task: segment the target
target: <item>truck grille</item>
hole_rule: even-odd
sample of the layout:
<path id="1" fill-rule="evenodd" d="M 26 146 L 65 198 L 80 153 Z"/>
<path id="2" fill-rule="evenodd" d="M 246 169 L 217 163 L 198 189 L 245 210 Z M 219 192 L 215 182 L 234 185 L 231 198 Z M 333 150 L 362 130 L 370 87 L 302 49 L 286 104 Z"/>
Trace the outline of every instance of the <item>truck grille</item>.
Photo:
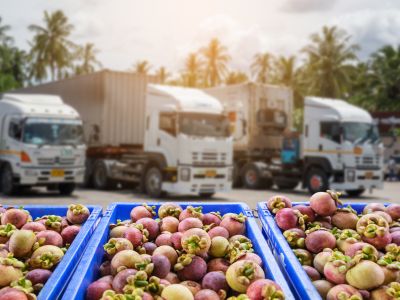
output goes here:
<path id="1" fill-rule="evenodd" d="M 59 165 L 66 166 L 73 165 L 75 162 L 75 158 L 67 158 L 53 157 L 51 158 L 38 158 L 38 164 L 41 166 L 48 166 Z"/>
<path id="2" fill-rule="evenodd" d="M 376 170 L 379 169 L 379 164 L 380 156 L 378 155 L 374 155 L 376 156 L 363 156 L 361 157 L 357 156 L 356 159 L 356 165 L 357 169 L 367 170 L 370 169 Z"/>
<path id="3" fill-rule="evenodd" d="M 227 154 L 225 153 L 209 152 L 194 152 L 193 151 L 192 156 L 193 165 L 198 166 L 224 166 L 226 163 Z"/>

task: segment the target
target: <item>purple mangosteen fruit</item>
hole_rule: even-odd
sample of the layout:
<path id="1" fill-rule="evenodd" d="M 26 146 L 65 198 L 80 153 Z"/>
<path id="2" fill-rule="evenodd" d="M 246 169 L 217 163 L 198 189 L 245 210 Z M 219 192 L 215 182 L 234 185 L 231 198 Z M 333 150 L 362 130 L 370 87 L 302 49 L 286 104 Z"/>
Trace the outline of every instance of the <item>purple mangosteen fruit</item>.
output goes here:
<path id="1" fill-rule="evenodd" d="M 144 205 L 134 207 L 131 211 L 130 213 L 130 217 L 132 221 L 132 222 L 136 222 L 140 219 L 145 218 L 152 218 L 156 214 L 154 210 L 155 208 L 155 206 L 150 206 L 146 204 L 142 204 Z"/>
<path id="2" fill-rule="evenodd" d="M 68 222 L 75 225 L 83 224 L 88 218 L 90 214 L 90 213 L 89 209 L 85 206 L 80 204 L 75 204 L 77 205 L 71 204 L 73 205 L 69 205 L 66 217 L 67 217 Z"/>
<path id="3" fill-rule="evenodd" d="M 229 286 L 235 291 L 241 293 L 245 293 L 250 284 L 259 279 L 265 279 L 265 275 L 263 269 L 258 265 L 251 261 L 243 260 L 242 261 L 238 261 L 232 264 L 228 269 L 226 273 L 226 279 Z"/>
<path id="4" fill-rule="evenodd" d="M 190 254 L 182 254 L 178 259 L 176 264 L 174 265 L 174 269 L 178 276 L 178 278 L 182 281 L 188 280 L 197 281 L 201 280 L 207 272 L 207 264 L 203 258 Z"/>
<path id="5" fill-rule="evenodd" d="M 178 231 L 179 224 L 179 220 L 176 218 L 172 216 L 166 216 L 165 218 L 161 219 L 160 224 L 160 230 L 161 232 L 166 231 L 173 233 Z"/>
<path id="6" fill-rule="evenodd" d="M 332 191 L 329 191 L 325 192 L 318 192 L 312 195 L 310 199 L 310 206 L 316 214 L 323 217 L 326 216 L 331 216 L 336 212 L 337 206 L 337 205 L 341 203 L 339 199 L 339 194 Z"/>
<path id="7" fill-rule="evenodd" d="M 276 214 L 280 209 L 287 208 L 291 208 L 292 206 L 291 200 L 285 196 L 281 195 L 274 195 L 276 196 L 272 196 L 267 202 L 267 206 L 271 213 Z"/>

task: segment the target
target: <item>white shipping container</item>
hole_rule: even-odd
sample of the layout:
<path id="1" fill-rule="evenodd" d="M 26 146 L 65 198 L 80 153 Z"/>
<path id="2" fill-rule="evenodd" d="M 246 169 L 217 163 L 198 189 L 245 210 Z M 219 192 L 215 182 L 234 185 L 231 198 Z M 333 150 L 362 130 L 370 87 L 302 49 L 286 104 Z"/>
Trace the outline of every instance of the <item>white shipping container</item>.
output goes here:
<path id="1" fill-rule="evenodd" d="M 142 145 L 144 141 L 145 119 L 145 106 L 147 79 L 146 76 L 127 72 L 118 72 L 106 70 L 90 74 L 78 76 L 63 80 L 20 89 L 14 92 L 23 93 L 37 93 L 52 94 L 61 96 L 66 103 L 74 107 L 80 114 L 83 120 L 86 140 L 89 146 L 101 146 L 108 145 L 117 146 L 122 144 L 127 145 Z M 98 127 L 100 131 L 97 135 L 95 127 Z"/>

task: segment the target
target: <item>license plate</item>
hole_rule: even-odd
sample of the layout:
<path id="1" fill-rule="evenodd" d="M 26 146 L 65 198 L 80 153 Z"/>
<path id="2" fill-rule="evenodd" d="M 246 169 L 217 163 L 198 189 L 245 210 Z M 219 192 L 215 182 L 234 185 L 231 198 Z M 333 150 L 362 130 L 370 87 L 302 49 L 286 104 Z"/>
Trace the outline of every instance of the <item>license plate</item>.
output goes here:
<path id="1" fill-rule="evenodd" d="M 206 170 L 205 175 L 207 177 L 216 177 L 217 173 L 216 170 Z"/>
<path id="2" fill-rule="evenodd" d="M 373 172 L 366 172 L 365 174 L 365 178 L 368 179 L 372 179 L 373 177 Z"/>
<path id="3" fill-rule="evenodd" d="M 64 177 L 65 173 L 64 170 L 54 169 L 51 172 L 51 176 L 54 177 Z"/>

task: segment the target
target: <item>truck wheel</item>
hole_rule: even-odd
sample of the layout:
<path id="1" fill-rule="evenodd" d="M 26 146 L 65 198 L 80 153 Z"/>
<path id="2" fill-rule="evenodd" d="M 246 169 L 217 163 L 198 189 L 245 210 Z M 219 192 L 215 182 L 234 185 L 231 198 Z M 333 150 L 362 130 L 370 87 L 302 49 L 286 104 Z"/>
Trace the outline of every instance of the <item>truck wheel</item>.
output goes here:
<path id="1" fill-rule="evenodd" d="M 212 198 L 215 193 L 200 193 L 199 195 L 201 198 L 208 199 Z"/>
<path id="2" fill-rule="evenodd" d="M 104 190 L 110 188 L 110 181 L 108 177 L 108 175 L 107 168 L 105 164 L 102 160 L 98 160 L 94 165 L 92 178 L 93 186 L 97 189 Z"/>
<path id="3" fill-rule="evenodd" d="M 317 192 L 325 191 L 329 189 L 329 184 L 328 177 L 326 173 L 320 169 L 312 168 L 314 169 L 310 169 L 307 173 L 306 179 L 306 183 L 308 190 L 311 194 L 313 194 Z"/>
<path id="4" fill-rule="evenodd" d="M 75 189 L 75 184 L 71 183 L 65 183 L 63 184 L 59 184 L 58 189 L 61 195 L 68 196 L 72 194 Z"/>
<path id="5" fill-rule="evenodd" d="M 146 172 L 145 177 L 144 188 L 145 186 L 145 191 L 149 196 L 154 198 L 158 198 L 162 196 L 162 185 L 163 177 L 161 171 L 158 167 L 150 167 Z"/>
<path id="6" fill-rule="evenodd" d="M 351 197 L 357 197 L 364 193 L 365 191 L 365 189 L 358 189 L 354 190 L 346 190 L 347 195 Z"/>
<path id="7" fill-rule="evenodd" d="M 243 167 L 242 176 L 242 181 L 245 187 L 251 189 L 257 189 L 261 188 L 262 184 L 262 180 L 261 175 L 257 167 L 253 164 L 249 164 Z"/>
<path id="8" fill-rule="evenodd" d="M 11 166 L 9 164 L 5 164 L 1 170 L 0 177 L 1 177 L 0 188 L 4 195 L 11 195 L 15 193 L 16 191 L 16 186 L 14 182 L 13 174 Z"/>

